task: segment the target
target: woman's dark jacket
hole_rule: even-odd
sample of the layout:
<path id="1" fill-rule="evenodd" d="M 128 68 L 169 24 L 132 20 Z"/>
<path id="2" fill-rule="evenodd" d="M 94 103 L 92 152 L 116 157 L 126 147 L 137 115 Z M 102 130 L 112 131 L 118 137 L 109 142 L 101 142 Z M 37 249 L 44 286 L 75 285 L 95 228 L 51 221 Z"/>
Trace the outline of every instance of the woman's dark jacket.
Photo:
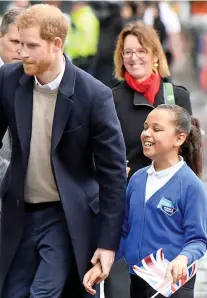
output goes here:
<path id="1" fill-rule="evenodd" d="M 160 89 L 155 99 L 154 106 L 152 106 L 143 94 L 138 93 L 134 91 L 129 87 L 125 81 L 119 83 L 112 89 L 117 113 L 121 125 L 126 147 L 128 165 L 131 169 L 129 176 L 131 176 L 137 170 L 150 164 L 151 162 L 148 158 L 143 155 L 142 146 L 140 136 L 143 130 L 143 126 L 146 119 L 148 115 L 153 109 L 159 105 L 164 103 L 163 82 L 161 82 Z M 174 95 L 176 104 L 184 108 L 191 114 L 192 114 L 189 92 L 188 90 L 181 86 L 177 86 L 173 85 L 174 91 Z"/>

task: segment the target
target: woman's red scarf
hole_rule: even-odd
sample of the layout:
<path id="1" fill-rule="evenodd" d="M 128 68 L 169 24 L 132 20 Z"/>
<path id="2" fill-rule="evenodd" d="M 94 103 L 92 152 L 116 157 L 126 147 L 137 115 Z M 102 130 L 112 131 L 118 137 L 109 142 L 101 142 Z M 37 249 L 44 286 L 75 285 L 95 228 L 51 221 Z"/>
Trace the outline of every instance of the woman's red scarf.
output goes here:
<path id="1" fill-rule="evenodd" d="M 152 73 L 150 77 L 145 80 L 141 82 L 139 82 L 126 71 L 125 74 L 125 79 L 128 85 L 134 90 L 139 93 L 140 93 L 144 94 L 145 98 L 153 105 L 154 103 L 155 97 L 159 90 L 160 86 L 161 79 L 160 76 L 154 73 Z"/>

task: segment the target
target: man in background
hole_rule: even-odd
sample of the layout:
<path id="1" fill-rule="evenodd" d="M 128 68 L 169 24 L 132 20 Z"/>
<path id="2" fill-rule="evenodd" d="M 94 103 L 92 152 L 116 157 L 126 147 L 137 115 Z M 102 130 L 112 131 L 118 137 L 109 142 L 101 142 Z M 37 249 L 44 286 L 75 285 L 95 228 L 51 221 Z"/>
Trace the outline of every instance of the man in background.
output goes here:
<path id="1" fill-rule="evenodd" d="M 89 5 L 83 1 L 77 1 L 72 4 L 71 13 L 70 12 L 71 22 L 71 26 L 69 30 L 67 35 L 65 48 L 65 52 L 72 60 L 75 65 L 80 68 L 92 74 L 92 67 L 97 52 L 97 48 L 99 39 L 99 21 L 90 5 Z"/>
<path id="2" fill-rule="evenodd" d="M 21 14 L 24 9 L 19 7 L 18 9 L 17 7 L 9 10 L 4 14 L 2 20 L 0 28 L 0 68 L 4 63 L 9 63 L 16 62 L 20 60 L 19 47 L 19 36 L 18 29 L 16 23 L 17 16 Z M 0 184 L 2 180 L 6 170 L 9 164 L 11 153 L 11 139 L 8 131 L 7 131 L 3 140 L 3 146 L 0 152 Z"/>

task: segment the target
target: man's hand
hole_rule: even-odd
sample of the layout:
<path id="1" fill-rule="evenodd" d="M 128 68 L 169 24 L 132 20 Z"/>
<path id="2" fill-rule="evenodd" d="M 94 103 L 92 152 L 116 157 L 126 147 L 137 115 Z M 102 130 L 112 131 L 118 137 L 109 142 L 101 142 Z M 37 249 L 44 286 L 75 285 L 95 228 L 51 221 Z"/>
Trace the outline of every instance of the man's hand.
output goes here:
<path id="1" fill-rule="evenodd" d="M 171 275 L 173 279 L 173 283 L 175 283 L 181 279 L 186 277 L 187 273 L 187 269 L 188 259 L 186 256 L 182 255 L 178 255 L 174 260 L 169 263 L 166 273 L 166 278 L 169 278 Z"/>
<path id="2" fill-rule="evenodd" d="M 98 284 L 99 283 L 104 280 L 108 277 L 109 273 L 114 262 L 115 256 L 115 252 L 111 250 L 109 250 L 98 248 L 95 252 L 93 257 L 91 260 L 92 264 L 94 265 L 98 262 L 100 262 L 102 269 L 102 273 L 99 278 L 98 280 Z"/>

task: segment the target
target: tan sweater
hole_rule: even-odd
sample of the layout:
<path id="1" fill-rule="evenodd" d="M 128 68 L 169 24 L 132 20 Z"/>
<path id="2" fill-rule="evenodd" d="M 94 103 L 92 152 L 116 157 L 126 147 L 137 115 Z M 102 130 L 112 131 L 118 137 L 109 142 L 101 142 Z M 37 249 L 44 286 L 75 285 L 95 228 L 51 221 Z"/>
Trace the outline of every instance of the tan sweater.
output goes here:
<path id="1" fill-rule="evenodd" d="M 30 152 L 27 172 L 25 184 L 25 201 L 31 203 L 37 203 L 57 201 L 59 200 L 59 196 L 55 182 L 51 166 L 50 153 L 51 155 L 51 143 L 52 129 L 54 114 L 55 107 L 57 96 L 58 89 L 52 91 L 35 86 L 33 93 L 33 109 L 32 130 L 30 148 Z"/>

